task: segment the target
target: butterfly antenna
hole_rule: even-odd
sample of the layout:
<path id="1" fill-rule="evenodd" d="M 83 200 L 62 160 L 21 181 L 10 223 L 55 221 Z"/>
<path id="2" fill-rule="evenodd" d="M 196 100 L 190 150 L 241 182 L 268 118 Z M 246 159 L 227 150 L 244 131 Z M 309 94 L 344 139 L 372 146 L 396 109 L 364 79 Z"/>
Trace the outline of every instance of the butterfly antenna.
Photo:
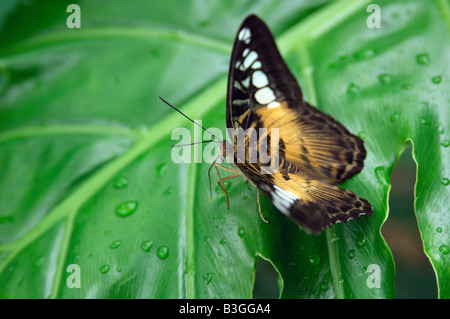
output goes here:
<path id="1" fill-rule="evenodd" d="M 162 98 L 163 97 L 158 96 L 160 100 L 161 100 L 166 104 L 179 113 L 190 121 L 194 124 L 198 126 L 204 130 L 205 131 L 209 133 L 215 139 L 219 142 L 221 142 L 216 136 L 199 124 L 197 123 L 182 112 L 178 109 Z"/>
<path id="2" fill-rule="evenodd" d="M 207 143 L 212 142 L 218 142 L 214 140 L 205 140 L 205 141 L 189 143 L 187 144 L 177 144 L 170 146 L 173 148 L 183 147 L 188 146 L 199 144 Z"/>

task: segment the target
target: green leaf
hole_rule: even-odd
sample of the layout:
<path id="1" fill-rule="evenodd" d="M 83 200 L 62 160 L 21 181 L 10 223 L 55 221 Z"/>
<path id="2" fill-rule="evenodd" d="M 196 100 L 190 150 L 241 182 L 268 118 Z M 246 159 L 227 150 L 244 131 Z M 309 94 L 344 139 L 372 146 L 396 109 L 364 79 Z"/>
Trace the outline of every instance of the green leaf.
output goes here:
<path id="1" fill-rule="evenodd" d="M 382 28 L 370 29 L 366 25 L 368 1 L 338 1 L 327 4 L 313 0 L 278 3 L 270 1 L 254 4 L 238 1 L 201 6 L 195 1 L 110 1 L 100 4 L 95 1 L 80 1 L 82 29 L 68 29 L 66 25 L 68 1 L 9 2 L 0 9 L 0 228 L 0 298 L 251 298 L 256 265 L 260 257 L 270 261 L 280 274 L 280 296 L 286 298 L 391 298 L 394 294 L 394 261 L 379 231 L 388 214 L 389 175 L 410 140 L 417 165 L 415 209 L 424 249 L 435 270 L 441 299 L 450 297 L 448 263 L 450 190 L 448 89 L 450 72 L 448 64 L 450 16 L 448 1 L 381 1 Z M 364 139 L 368 154 L 363 172 L 342 185 L 369 200 L 374 207 L 374 215 L 334 226 L 320 235 L 308 235 L 274 209 L 268 198 L 261 198 L 264 216 L 271 222 L 266 225 L 258 215 L 255 188 L 238 177 L 227 184 L 231 210 L 226 209 L 225 196 L 215 185 L 217 177 L 212 173 L 213 191 L 209 201 L 208 163 L 176 164 L 171 160 L 172 130 L 187 126 L 196 140 L 202 139 L 191 123 L 157 99 L 161 95 L 204 126 L 225 129 L 225 96 L 229 56 L 235 32 L 241 21 L 252 12 L 262 17 L 273 31 L 282 54 L 302 87 L 306 100 L 319 107 Z M 80 288 L 70 288 L 71 264 L 80 265 Z M 374 269 L 380 271 L 380 288 L 370 285 Z"/>

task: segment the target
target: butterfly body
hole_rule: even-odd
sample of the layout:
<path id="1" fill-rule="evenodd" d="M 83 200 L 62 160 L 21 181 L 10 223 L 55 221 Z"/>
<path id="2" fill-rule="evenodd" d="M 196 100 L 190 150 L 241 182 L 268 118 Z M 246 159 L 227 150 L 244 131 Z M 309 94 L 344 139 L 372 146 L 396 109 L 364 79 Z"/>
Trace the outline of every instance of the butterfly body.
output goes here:
<path id="1" fill-rule="evenodd" d="M 300 88 L 279 53 L 274 40 L 267 26 L 257 17 L 253 15 L 246 18 L 237 32 L 231 57 L 228 82 L 226 117 L 227 128 L 233 130 L 256 131 L 256 137 L 253 141 L 247 134 L 241 143 L 246 151 L 243 155 L 238 152 L 239 144 L 234 134 L 232 143 L 226 141 L 222 145 L 223 155 L 231 153 L 232 162 L 247 179 L 270 199 L 279 211 L 302 226 L 308 232 L 318 233 L 337 222 L 346 222 L 363 214 L 372 214 L 372 208 L 368 202 L 349 191 L 333 185 L 345 181 L 361 171 L 366 153 L 362 140 L 348 131 L 345 127 L 330 116 L 320 111 L 303 100 Z M 269 167 L 258 158 L 250 162 L 252 151 L 258 154 L 261 143 L 267 143 L 267 150 L 277 143 L 276 166 Z"/>

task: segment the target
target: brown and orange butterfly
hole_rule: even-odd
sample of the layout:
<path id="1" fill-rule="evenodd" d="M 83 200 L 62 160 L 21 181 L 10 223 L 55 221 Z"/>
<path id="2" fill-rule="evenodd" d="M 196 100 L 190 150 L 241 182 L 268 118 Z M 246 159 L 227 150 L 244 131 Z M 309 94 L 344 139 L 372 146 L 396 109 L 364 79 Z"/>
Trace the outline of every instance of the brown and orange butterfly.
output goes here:
<path id="1" fill-rule="evenodd" d="M 219 184 L 224 190 L 228 204 L 228 198 L 223 184 L 224 180 L 243 174 L 258 190 L 258 205 L 259 203 L 259 191 L 263 192 L 280 212 L 299 224 L 307 232 L 318 233 L 337 222 L 346 222 L 350 219 L 355 219 L 364 214 L 372 215 L 372 208 L 368 201 L 359 197 L 352 192 L 333 185 L 347 180 L 362 170 L 366 152 L 362 140 L 348 131 L 345 127 L 328 115 L 320 111 L 303 100 L 300 88 L 281 56 L 269 29 L 258 17 L 252 15 L 246 18 L 238 30 L 234 43 L 229 70 L 227 91 L 226 122 L 228 128 L 256 129 L 266 128 L 269 133 L 273 127 L 278 129 L 279 143 L 279 168 L 273 173 L 265 173 L 259 162 L 237 161 L 236 146 L 229 142 L 223 141 L 223 152 L 232 148 L 234 153 L 234 164 L 237 170 L 225 169 L 236 172 L 234 175 L 219 179 Z M 225 168 L 219 164 L 213 163 L 218 174 L 217 167 Z M 270 139 L 270 133 L 263 137 Z"/>

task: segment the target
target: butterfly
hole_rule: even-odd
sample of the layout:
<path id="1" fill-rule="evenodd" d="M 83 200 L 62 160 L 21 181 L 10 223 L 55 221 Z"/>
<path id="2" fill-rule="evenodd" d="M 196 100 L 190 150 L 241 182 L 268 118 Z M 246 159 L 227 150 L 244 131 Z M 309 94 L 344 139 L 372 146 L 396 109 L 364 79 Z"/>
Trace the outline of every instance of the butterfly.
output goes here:
<path id="1" fill-rule="evenodd" d="M 235 39 L 230 62 L 227 87 L 226 120 L 227 128 L 247 130 L 265 128 L 268 133 L 263 137 L 271 139 L 272 129 L 278 129 L 278 169 L 272 172 L 266 171 L 260 161 L 250 162 L 247 157 L 239 158 L 236 149 L 236 139 L 232 142 L 224 141 L 222 147 L 223 156 L 231 150 L 234 170 L 214 162 L 209 171 L 214 167 L 220 179 L 218 183 L 224 192 L 228 203 L 228 199 L 224 181 L 237 176 L 242 175 L 256 187 L 259 211 L 262 218 L 259 196 L 260 191 L 268 197 L 279 211 L 298 224 L 308 233 L 318 233 L 336 223 L 356 219 L 361 215 L 370 215 L 374 212 L 369 202 L 350 191 L 333 185 L 344 181 L 359 173 L 363 168 L 366 151 L 362 140 L 348 131 L 345 127 L 330 116 L 320 111 L 303 100 L 301 90 L 295 78 L 289 70 L 278 50 L 271 32 L 262 20 L 254 15 L 249 15 L 238 29 Z M 220 178 L 218 167 L 233 172 L 231 176 Z M 249 141 L 244 140 L 246 147 L 251 148 Z M 259 135 L 257 144 L 261 143 L 263 136 Z"/>

